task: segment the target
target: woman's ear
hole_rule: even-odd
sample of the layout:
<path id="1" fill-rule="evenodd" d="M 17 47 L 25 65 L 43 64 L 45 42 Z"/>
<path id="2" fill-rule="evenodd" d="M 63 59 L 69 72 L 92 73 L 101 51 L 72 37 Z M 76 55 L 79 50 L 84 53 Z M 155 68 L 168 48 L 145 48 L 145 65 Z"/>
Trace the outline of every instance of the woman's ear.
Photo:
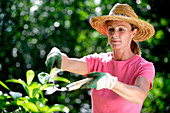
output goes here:
<path id="1" fill-rule="evenodd" d="M 132 37 L 136 37 L 135 36 L 137 33 L 138 29 L 136 28 L 135 28 L 132 33 Z"/>

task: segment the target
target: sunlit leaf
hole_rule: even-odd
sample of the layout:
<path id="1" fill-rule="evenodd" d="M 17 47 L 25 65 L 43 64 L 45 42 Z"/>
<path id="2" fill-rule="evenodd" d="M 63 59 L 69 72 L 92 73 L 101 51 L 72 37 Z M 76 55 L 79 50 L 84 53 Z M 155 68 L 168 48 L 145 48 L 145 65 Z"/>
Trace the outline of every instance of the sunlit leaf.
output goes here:
<path id="1" fill-rule="evenodd" d="M 55 86 L 55 84 L 44 84 L 41 88 L 41 90 L 45 90 L 43 89 L 50 87 Z"/>
<path id="2" fill-rule="evenodd" d="M 38 78 L 40 82 L 40 83 L 45 84 L 48 82 L 50 75 L 48 73 L 42 72 L 38 74 Z"/>
<path id="3" fill-rule="evenodd" d="M 48 110 L 46 111 L 49 112 L 59 111 L 68 113 L 69 112 L 69 108 L 63 105 L 60 105 L 58 104 L 53 106 Z"/>
<path id="4" fill-rule="evenodd" d="M 28 85 L 29 90 L 33 90 L 34 89 L 42 87 L 41 86 L 41 84 L 36 82 L 32 82 L 30 85 L 29 87 Z"/>
<path id="5" fill-rule="evenodd" d="M 43 104 L 44 106 L 48 100 L 47 98 L 40 98 L 39 99 Z M 40 92 L 40 94 L 43 94 L 43 92 Z M 40 96 L 42 97 L 42 95 Z"/>
<path id="6" fill-rule="evenodd" d="M 32 82 L 30 85 L 29 87 L 28 85 L 28 89 L 29 95 L 31 98 L 35 97 L 39 90 L 40 90 L 41 86 L 40 84 L 36 82 Z"/>
<path id="7" fill-rule="evenodd" d="M 26 86 L 28 85 L 22 80 L 20 79 L 16 80 L 18 79 L 8 79 L 10 80 L 6 80 L 6 82 L 18 83 Z"/>
<path id="8" fill-rule="evenodd" d="M 36 101 L 36 105 L 41 112 L 46 112 L 49 108 L 49 106 L 42 104 L 44 103 L 40 101 Z"/>
<path id="9" fill-rule="evenodd" d="M 1 85 L 8 90 L 12 91 L 1 81 L 0 80 L 0 85 Z"/>
<path id="10" fill-rule="evenodd" d="M 31 98 L 35 97 L 39 90 L 40 90 L 41 86 L 40 84 L 36 82 L 32 82 L 27 88 L 28 88 L 28 94 L 30 98 Z"/>
<path id="11" fill-rule="evenodd" d="M 33 90 L 32 97 L 35 97 L 37 93 L 38 93 L 40 89 L 38 88 L 34 89 Z"/>
<path id="12" fill-rule="evenodd" d="M 16 99 L 18 100 L 16 101 L 24 101 L 22 102 L 27 101 L 30 99 L 27 97 L 20 97 Z"/>
<path id="13" fill-rule="evenodd" d="M 56 77 L 54 78 L 53 79 L 53 80 L 58 81 L 60 81 L 69 83 L 71 82 L 67 79 L 62 77 Z"/>
<path id="14" fill-rule="evenodd" d="M 37 107 L 34 103 L 30 102 L 25 102 L 24 101 L 23 106 L 33 112 L 39 112 L 38 108 Z"/>
<path id="15" fill-rule="evenodd" d="M 30 85 L 35 75 L 34 71 L 32 70 L 28 70 L 26 73 L 27 80 L 27 84 Z"/>
<path id="16" fill-rule="evenodd" d="M 21 84 L 29 96 L 29 92 L 27 86 L 28 88 L 27 84 L 22 80 L 20 79 L 16 80 L 18 79 L 10 79 L 8 80 L 5 81 L 7 82 L 17 83 Z"/>
<path id="17" fill-rule="evenodd" d="M 56 75 L 58 73 L 62 71 L 62 69 L 54 68 L 52 68 L 50 72 L 50 76 Z"/>
<path id="18" fill-rule="evenodd" d="M 17 105 L 23 105 L 24 100 L 21 100 L 17 99 L 16 101 Z"/>
<path id="19" fill-rule="evenodd" d="M 41 112 L 46 112 L 49 108 L 49 106 L 45 105 L 47 106 L 44 106 L 39 108 Z"/>
<path id="20" fill-rule="evenodd" d="M 18 92 L 16 92 L 10 91 L 9 94 L 15 99 L 21 97 L 22 97 L 22 93 Z"/>

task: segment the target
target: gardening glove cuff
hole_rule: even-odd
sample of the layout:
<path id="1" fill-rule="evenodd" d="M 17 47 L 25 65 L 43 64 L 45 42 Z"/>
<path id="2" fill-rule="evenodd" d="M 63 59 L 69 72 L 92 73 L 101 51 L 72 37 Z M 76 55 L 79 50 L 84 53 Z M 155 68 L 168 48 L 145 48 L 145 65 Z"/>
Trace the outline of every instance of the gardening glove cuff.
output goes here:
<path id="1" fill-rule="evenodd" d="M 62 60 L 61 53 L 59 49 L 55 47 L 53 47 L 49 54 L 47 56 L 45 63 L 47 67 L 48 72 L 49 71 L 55 66 L 57 66 L 57 68 L 61 69 L 61 64 Z"/>
<path id="2" fill-rule="evenodd" d="M 109 73 L 95 72 L 91 72 L 93 73 L 89 73 L 88 72 L 87 77 L 91 77 L 94 78 L 94 79 L 84 84 L 81 88 L 82 89 L 94 88 L 98 90 L 103 89 L 103 88 L 112 89 L 115 85 L 118 79 L 116 79 L 118 78 L 111 75 Z"/>
<path id="3" fill-rule="evenodd" d="M 118 78 L 111 75 L 109 73 L 105 73 L 107 74 L 101 78 L 97 81 L 97 88 L 95 89 L 99 90 L 104 88 L 111 89 L 114 87 L 118 79 L 116 79 Z"/>

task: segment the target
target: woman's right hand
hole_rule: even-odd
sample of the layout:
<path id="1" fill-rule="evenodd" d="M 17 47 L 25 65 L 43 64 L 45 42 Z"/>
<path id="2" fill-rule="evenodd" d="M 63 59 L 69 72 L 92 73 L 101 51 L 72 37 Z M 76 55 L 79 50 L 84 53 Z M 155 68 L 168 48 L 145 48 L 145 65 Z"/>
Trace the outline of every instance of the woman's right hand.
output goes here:
<path id="1" fill-rule="evenodd" d="M 62 58 L 61 53 L 59 49 L 55 47 L 53 47 L 50 52 L 47 56 L 45 63 L 47 67 L 48 72 L 49 71 L 55 66 L 60 69 L 61 69 Z"/>
<path id="2" fill-rule="evenodd" d="M 65 54 L 60 52 L 60 50 L 55 47 L 53 47 L 49 54 L 48 53 L 46 61 L 45 63 L 47 67 L 48 70 L 50 70 L 55 66 L 60 69 L 62 69 L 62 71 L 66 71 L 82 75 L 84 75 L 88 73 L 88 67 L 86 61 L 82 59 L 74 58 L 70 58 Z"/>

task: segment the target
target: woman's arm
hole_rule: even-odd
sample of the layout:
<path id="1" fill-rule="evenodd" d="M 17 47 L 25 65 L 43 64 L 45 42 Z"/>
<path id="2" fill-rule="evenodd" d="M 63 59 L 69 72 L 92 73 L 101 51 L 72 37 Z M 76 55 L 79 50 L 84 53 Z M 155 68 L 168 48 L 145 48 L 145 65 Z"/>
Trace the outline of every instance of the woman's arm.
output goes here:
<path id="1" fill-rule="evenodd" d="M 66 54 L 62 53 L 61 52 L 62 58 L 62 62 L 61 69 L 62 67 L 63 71 L 66 71 L 82 75 L 84 75 L 88 73 L 88 67 L 86 61 L 82 59 L 74 58 L 69 58 Z"/>
<path id="2" fill-rule="evenodd" d="M 135 86 L 125 84 L 121 82 L 117 81 L 115 85 L 112 89 L 114 92 L 118 94 L 125 99 L 133 103 L 140 104 L 142 104 L 145 99 L 147 96 L 148 92 L 150 88 L 150 80 L 146 78 L 142 77 L 139 76 L 136 80 L 135 82 Z"/>

